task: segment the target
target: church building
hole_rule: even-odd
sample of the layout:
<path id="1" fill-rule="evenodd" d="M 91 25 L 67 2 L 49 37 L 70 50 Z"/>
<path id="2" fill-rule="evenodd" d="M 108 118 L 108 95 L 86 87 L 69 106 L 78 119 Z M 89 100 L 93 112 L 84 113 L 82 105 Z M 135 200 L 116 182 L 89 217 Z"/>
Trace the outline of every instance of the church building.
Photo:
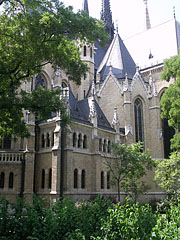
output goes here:
<path id="1" fill-rule="evenodd" d="M 151 29 L 147 1 L 145 1 L 146 25 L 145 31 L 123 41 L 118 31 L 113 24 L 110 0 L 102 0 L 101 19 L 111 38 L 103 49 L 97 41 L 91 46 L 85 44 L 80 50 L 83 61 L 87 63 L 89 69 L 87 73 L 81 80 L 81 85 L 77 86 L 74 82 L 69 81 L 63 70 L 59 69 L 55 72 L 50 65 L 46 65 L 41 73 L 35 76 L 32 80 L 22 83 L 22 89 L 29 91 L 36 89 L 40 86 L 47 89 L 62 88 L 62 95 L 71 118 L 71 122 L 64 132 L 60 124 L 61 119 L 59 114 L 53 113 L 52 118 L 45 121 L 37 121 L 31 112 L 24 110 L 24 119 L 29 127 L 30 137 L 26 139 L 19 139 L 15 142 L 9 138 L 4 138 L 0 148 L 0 197 L 5 196 L 8 200 L 15 201 L 17 196 L 25 196 L 30 202 L 34 193 L 40 197 L 50 197 L 54 202 L 62 196 L 69 197 L 73 199 L 92 199 L 99 194 L 117 200 L 117 187 L 111 185 L 111 176 L 105 164 L 105 159 L 113 157 L 111 151 L 111 143 L 116 142 L 128 144 L 141 141 L 146 149 L 149 149 L 152 157 L 160 160 L 169 155 L 170 151 L 170 140 L 175 131 L 168 126 L 167 121 L 160 118 L 161 111 L 159 106 L 160 98 L 170 83 L 161 79 L 164 59 L 177 55 L 180 47 L 180 24 L 175 18 Z M 139 200 L 152 202 L 161 199 L 167 195 L 153 183 L 153 172 L 149 172 L 146 178 L 147 183 L 151 185 L 151 189 L 147 193 L 140 196 Z M 89 15 L 88 0 L 83 0 L 83 9 Z M 124 198 L 126 194 L 122 192 L 120 197 Z"/>

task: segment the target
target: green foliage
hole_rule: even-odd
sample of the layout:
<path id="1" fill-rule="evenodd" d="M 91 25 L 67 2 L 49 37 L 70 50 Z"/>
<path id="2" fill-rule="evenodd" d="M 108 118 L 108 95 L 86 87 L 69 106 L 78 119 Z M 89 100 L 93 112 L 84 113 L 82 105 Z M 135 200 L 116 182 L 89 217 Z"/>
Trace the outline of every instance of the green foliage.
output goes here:
<path id="1" fill-rule="evenodd" d="M 162 97 L 160 102 L 160 106 L 162 111 L 161 116 L 163 118 L 167 118 L 169 126 L 171 126 L 178 130 L 178 133 L 175 134 L 174 137 L 171 142 L 172 143 L 171 148 L 177 150 L 179 150 L 180 146 L 180 138 L 179 134 L 180 124 L 180 54 L 177 56 L 175 56 L 169 59 L 164 62 L 163 72 L 161 77 L 165 80 L 170 81 L 171 78 L 174 78 L 175 82 L 171 84 L 169 88 L 165 91 Z"/>
<path id="2" fill-rule="evenodd" d="M 134 201 L 136 201 L 138 194 L 144 192 L 147 187 L 145 183 L 143 182 L 141 178 L 146 175 L 147 170 L 151 170 L 153 165 L 153 161 L 150 155 L 147 151 L 143 151 L 143 148 L 141 143 L 131 144 L 127 146 L 124 144 L 117 143 L 119 144 L 113 144 L 112 149 L 113 153 L 115 157 L 114 159 L 106 159 L 105 163 L 111 175 L 111 183 L 118 186 L 118 200 L 120 200 L 120 185 L 132 198 L 133 196 Z"/>
<path id="3" fill-rule="evenodd" d="M 178 152 L 174 152 L 173 154 L 172 152 L 169 159 L 165 159 L 161 161 L 158 161 L 157 164 L 155 172 L 155 178 L 154 178 L 158 185 L 170 194 L 177 194 L 179 193 L 180 185 L 180 153 Z"/>
<path id="4" fill-rule="evenodd" d="M 0 16 L 0 106 L 1 110 L 0 115 L 0 136 L 13 134 L 19 136 L 27 136 L 28 130 L 23 120 L 22 112 L 22 108 L 31 110 L 34 114 L 38 112 L 40 117 L 47 118 L 51 117 L 50 112 L 54 111 L 62 110 L 62 101 L 58 99 L 57 92 L 51 92 L 47 90 L 41 91 L 33 91 L 31 94 L 19 92 L 19 89 L 23 81 L 30 80 L 35 74 L 40 73 L 42 69 L 45 65 L 50 64 L 55 70 L 59 67 L 65 71 L 69 79 L 74 81 L 79 85 L 82 77 L 88 69 L 86 64 L 81 61 L 80 53 L 78 49 L 78 45 L 83 42 L 91 43 L 98 39 L 100 42 L 105 42 L 107 38 L 102 22 L 90 17 L 84 12 L 73 13 L 73 9 L 70 7 L 66 8 L 63 4 L 57 0 L 52 1 L 48 0 L 40 1 L 42 0 L 1 0 L 0 4 L 3 9 Z"/>
<path id="5" fill-rule="evenodd" d="M 91 202 L 80 201 L 75 204 L 70 199 L 63 199 L 52 206 L 47 205 L 48 201 L 34 197 L 33 205 L 27 204 L 23 199 L 18 199 L 17 204 L 12 204 L 4 199 L 0 200 L 0 240 L 45 240 L 101 240 L 136 240 L 164 240 L 179 239 L 180 235 L 180 205 L 178 201 L 176 204 L 170 203 L 163 213 L 159 210 L 153 211 L 150 205 L 137 203 L 133 204 L 128 198 L 125 203 L 112 204 L 109 200 L 99 197 Z"/>

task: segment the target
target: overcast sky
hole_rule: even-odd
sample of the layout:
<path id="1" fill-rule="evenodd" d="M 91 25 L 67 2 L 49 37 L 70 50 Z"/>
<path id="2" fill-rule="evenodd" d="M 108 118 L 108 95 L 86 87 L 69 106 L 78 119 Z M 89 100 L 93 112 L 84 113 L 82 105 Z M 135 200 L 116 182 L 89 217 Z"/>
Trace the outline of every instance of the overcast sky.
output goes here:
<path id="1" fill-rule="evenodd" d="M 115 26 L 118 24 L 119 33 L 122 39 L 125 39 L 138 33 L 144 31 L 145 27 L 145 5 L 143 0 L 110 0 L 111 6 L 112 15 Z M 148 5 L 151 24 L 152 27 L 160 24 L 169 20 L 173 19 L 173 8 L 175 5 L 176 19 L 180 22 L 180 0 L 148 0 Z M 88 0 L 89 6 L 89 12 L 92 17 L 100 18 L 101 4 L 102 0 Z M 82 8 L 82 4 L 83 0 L 61 0 L 66 6 L 69 5 L 73 6 L 75 11 Z"/>

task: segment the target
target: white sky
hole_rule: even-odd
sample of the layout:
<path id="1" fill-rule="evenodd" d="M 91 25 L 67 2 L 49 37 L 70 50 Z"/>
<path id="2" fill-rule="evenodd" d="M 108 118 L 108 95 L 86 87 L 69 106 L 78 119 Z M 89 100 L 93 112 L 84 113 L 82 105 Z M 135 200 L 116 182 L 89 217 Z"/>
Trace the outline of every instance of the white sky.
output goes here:
<path id="1" fill-rule="evenodd" d="M 144 31 L 145 27 L 145 5 L 143 0 L 110 0 L 111 6 L 112 16 L 116 27 L 117 22 L 118 24 L 119 33 L 122 39 L 125 39 L 138 33 Z M 156 26 L 173 18 L 173 6 L 175 6 L 176 18 L 180 22 L 180 0 L 148 0 L 148 5 L 151 24 L 151 28 L 152 27 Z M 101 4 L 102 0 L 88 0 L 90 16 L 95 17 L 99 19 L 100 18 Z M 83 0 L 61 0 L 66 6 L 70 5 L 73 6 L 74 10 L 82 9 Z"/>

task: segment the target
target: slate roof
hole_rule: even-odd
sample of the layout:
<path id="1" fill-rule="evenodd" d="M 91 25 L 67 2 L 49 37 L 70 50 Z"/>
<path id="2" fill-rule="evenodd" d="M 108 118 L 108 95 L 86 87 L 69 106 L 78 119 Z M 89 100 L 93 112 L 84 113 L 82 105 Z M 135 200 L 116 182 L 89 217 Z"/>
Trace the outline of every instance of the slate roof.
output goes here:
<path id="1" fill-rule="evenodd" d="M 117 33 L 114 38 L 112 42 L 106 52 L 101 63 L 98 68 L 97 72 L 100 73 L 101 79 L 101 81 L 104 81 L 107 76 L 108 75 L 110 70 L 110 66 L 112 67 L 112 71 L 115 76 L 120 80 L 125 78 L 125 74 L 127 73 L 128 79 L 132 79 L 136 71 L 136 65 L 123 42 L 118 33 Z"/>
<path id="2" fill-rule="evenodd" d="M 93 126 L 89 119 L 90 108 L 89 107 L 88 100 L 87 98 L 80 101 L 77 101 L 71 91 L 69 91 L 70 97 L 70 107 L 71 119 L 76 122 L 82 123 L 91 126 Z M 115 132 L 115 131 L 111 126 L 97 102 L 95 100 L 95 106 L 97 113 L 98 117 L 97 118 L 97 122 L 98 128 L 99 128 Z"/>

